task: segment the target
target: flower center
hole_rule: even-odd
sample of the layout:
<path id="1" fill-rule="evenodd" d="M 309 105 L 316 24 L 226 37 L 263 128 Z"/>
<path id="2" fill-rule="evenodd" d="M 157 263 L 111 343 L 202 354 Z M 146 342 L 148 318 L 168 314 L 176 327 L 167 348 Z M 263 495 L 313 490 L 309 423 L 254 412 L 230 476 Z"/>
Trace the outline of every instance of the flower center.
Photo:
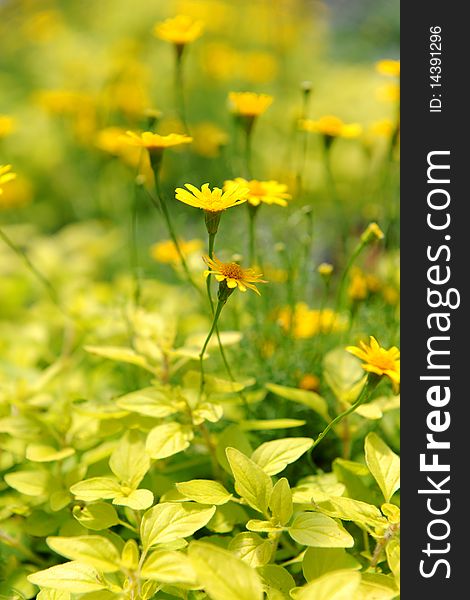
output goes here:
<path id="1" fill-rule="evenodd" d="M 378 352 L 373 354 L 370 358 L 370 362 L 379 368 L 385 370 L 396 370 L 396 366 L 395 361 L 387 352 Z"/>
<path id="2" fill-rule="evenodd" d="M 238 264 L 234 263 L 225 264 L 221 270 L 222 273 L 225 277 L 234 279 L 239 280 L 243 279 L 243 270 Z"/>
<path id="3" fill-rule="evenodd" d="M 260 197 L 265 195 L 265 191 L 261 183 L 257 181 L 256 181 L 249 183 L 250 194 Z"/>

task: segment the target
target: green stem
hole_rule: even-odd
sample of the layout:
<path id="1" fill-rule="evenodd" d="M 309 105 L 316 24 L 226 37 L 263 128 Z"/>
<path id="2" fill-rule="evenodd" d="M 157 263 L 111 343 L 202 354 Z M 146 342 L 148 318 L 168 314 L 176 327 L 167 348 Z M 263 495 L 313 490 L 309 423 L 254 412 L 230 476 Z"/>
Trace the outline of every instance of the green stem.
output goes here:
<path id="1" fill-rule="evenodd" d="M 368 399 L 380 380 L 380 376 L 373 374 L 369 374 L 368 378 L 357 400 L 346 410 L 335 417 L 319 435 L 315 441 L 310 451 L 311 453 L 314 449 L 332 428 L 348 415 L 352 413 L 362 404 Z"/>
<path id="2" fill-rule="evenodd" d="M 175 99 L 179 114 L 181 120 L 186 134 L 189 134 L 189 129 L 186 114 L 186 107 L 184 93 L 183 63 L 183 54 L 184 46 L 175 45 Z"/>
<path id="3" fill-rule="evenodd" d="M 249 215 L 249 262 L 251 266 L 255 265 L 257 259 L 256 254 L 256 217 L 259 206 L 254 206 L 249 203 L 247 203 Z"/>
<path id="4" fill-rule="evenodd" d="M 205 383 L 203 361 L 205 352 L 214 332 L 217 327 L 218 320 L 225 302 L 219 300 L 215 311 L 213 320 L 211 328 L 207 336 L 202 349 L 199 356 L 200 362 L 200 371 L 201 375 L 200 390 L 200 396 L 202 396 L 204 389 Z"/>
<path id="5" fill-rule="evenodd" d="M 352 267 L 354 263 L 364 248 L 367 244 L 362 240 L 356 247 L 349 258 L 345 268 L 342 275 L 338 288 L 336 300 L 335 312 L 339 313 L 343 306 L 344 289 L 346 284 L 347 278 Z"/>
<path id="6" fill-rule="evenodd" d="M 245 176 L 248 180 L 252 179 L 252 133 L 254 124 L 254 120 L 252 123 L 246 125 L 245 132 L 245 139 L 244 158 Z"/>
<path id="7" fill-rule="evenodd" d="M 331 150 L 333 141 L 325 136 L 323 142 L 323 154 L 326 177 L 327 187 L 331 198 L 335 206 L 340 227 L 340 254 L 343 254 L 345 250 L 347 234 L 347 224 L 344 217 L 342 203 L 341 203 L 332 169 L 331 160 Z"/>

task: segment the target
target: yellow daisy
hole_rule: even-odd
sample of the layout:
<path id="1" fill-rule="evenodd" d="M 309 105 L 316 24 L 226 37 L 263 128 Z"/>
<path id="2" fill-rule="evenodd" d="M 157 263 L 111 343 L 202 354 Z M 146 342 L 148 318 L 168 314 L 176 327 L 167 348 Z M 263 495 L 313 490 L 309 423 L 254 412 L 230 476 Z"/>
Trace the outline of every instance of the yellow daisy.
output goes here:
<path id="1" fill-rule="evenodd" d="M 306 131 L 323 134 L 324 136 L 331 137 L 356 138 L 362 133 L 362 127 L 357 123 L 346 124 L 338 117 L 331 115 L 326 115 L 315 121 L 310 119 L 300 120 L 300 128 Z"/>
<path id="2" fill-rule="evenodd" d="M 127 142 L 129 144 L 134 146 L 143 147 L 149 150 L 163 150 L 166 148 L 177 146 L 183 144 L 192 143 L 192 138 L 186 135 L 173 133 L 168 135 L 161 135 L 147 131 L 140 134 L 137 134 L 131 131 L 127 131 L 124 138 Z"/>
<path id="3" fill-rule="evenodd" d="M 362 367 L 365 371 L 376 374 L 380 376 L 387 376 L 392 382 L 394 391 L 398 392 L 400 384 L 400 352 L 398 348 L 394 346 L 387 350 L 381 347 L 374 337 L 370 335 L 370 344 L 368 345 L 361 341 L 360 347 L 352 346 L 348 346 L 346 350 L 363 361 Z"/>
<path id="4" fill-rule="evenodd" d="M 167 19 L 164 21 L 156 24 L 153 31 L 155 36 L 163 40 L 174 44 L 178 46 L 183 46 L 196 40 L 202 35 L 204 26 L 203 22 L 199 20 L 195 20 L 191 17 L 186 15 L 177 15 L 176 17 Z"/>
<path id="5" fill-rule="evenodd" d="M 207 212 L 218 213 L 226 209 L 243 203 L 247 201 L 248 188 L 240 185 L 234 186 L 228 191 L 224 191 L 217 187 L 210 190 L 208 183 L 204 183 L 200 190 L 195 186 L 191 184 L 184 184 L 187 189 L 181 188 L 177 188 L 175 198 L 180 201 L 191 206 L 202 209 Z"/>
<path id="6" fill-rule="evenodd" d="M 204 276 L 214 275 L 216 279 L 219 283 L 225 281 L 228 288 L 233 289 L 237 288 L 242 292 L 246 292 L 248 288 L 252 290 L 259 295 L 261 294 L 253 283 L 268 283 L 261 279 L 263 273 L 257 273 L 253 268 L 244 269 L 238 264 L 234 262 L 228 263 L 223 263 L 214 256 L 214 260 L 205 255 L 203 259 L 209 267 L 204 273 Z"/>
<path id="7" fill-rule="evenodd" d="M 244 117 L 255 117 L 263 114 L 272 103 L 273 101 L 273 97 L 266 94 L 260 94 L 249 92 L 229 92 L 229 106 L 232 113 Z"/>
<path id="8" fill-rule="evenodd" d="M 16 178 L 16 173 L 11 172 L 11 165 L 0 165 L 0 196 L 3 192 L 2 186 Z"/>
<path id="9" fill-rule="evenodd" d="M 376 70 L 379 74 L 394 77 L 400 77 L 400 61 L 391 59 L 384 59 L 376 62 L 375 66 Z"/>
<path id="10" fill-rule="evenodd" d="M 249 191 L 247 198 L 248 203 L 254 206 L 258 206 L 262 203 L 269 204 L 275 204 L 284 207 L 288 205 L 287 201 L 293 197 L 287 193 L 287 186 L 272 180 L 269 181 L 247 180 L 240 177 L 233 180 L 227 180 L 224 184 L 224 190 L 229 191 L 235 186 L 240 186 L 247 187 Z"/>

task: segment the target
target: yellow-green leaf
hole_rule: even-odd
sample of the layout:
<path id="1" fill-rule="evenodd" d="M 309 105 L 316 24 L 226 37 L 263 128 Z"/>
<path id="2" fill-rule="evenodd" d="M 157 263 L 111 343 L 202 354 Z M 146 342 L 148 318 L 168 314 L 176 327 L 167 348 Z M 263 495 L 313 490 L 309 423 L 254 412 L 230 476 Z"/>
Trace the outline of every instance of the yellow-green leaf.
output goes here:
<path id="1" fill-rule="evenodd" d="M 309 547 L 305 553 L 302 562 L 302 567 L 305 579 L 311 581 L 320 577 L 329 572 L 348 569 L 357 570 L 361 568 L 361 564 L 355 560 L 353 556 L 349 554 L 342 548 L 323 548 Z"/>
<path id="2" fill-rule="evenodd" d="M 26 449 L 26 458 L 34 462 L 49 462 L 62 460 L 75 454 L 75 449 L 70 447 L 58 450 L 52 446 L 41 444 L 29 444 Z"/>
<path id="3" fill-rule="evenodd" d="M 291 590 L 291 595 L 294 600 L 349 600 L 356 599 L 355 595 L 359 588 L 361 581 L 361 575 L 351 570 L 336 571 L 326 574 L 302 587 Z"/>
<path id="4" fill-rule="evenodd" d="M 400 488 L 400 459 L 377 434 L 372 432 L 367 435 L 365 442 L 365 455 L 366 463 L 382 492 L 386 501 L 389 502 L 394 493 Z"/>
<path id="5" fill-rule="evenodd" d="M 96 346 L 86 345 L 83 349 L 91 354 L 110 359 L 111 360 L 131 364 L 145 368 L 149 368 L 146 359 L 142 356 L 136 353 L 132 348 L 116 346 Z"/>
<path id="6" fill-rule="evenodd" d="M 121 439 L 112 454 L 109 461 L 109 466 L 118 479 L 131 488 L 136 489 L 150 467 L 150 458 L 146 452 L 144 443 L 139 433 L 135 430 L 131 430 Z"/>
<path id="7" fill-rule="evenodd" d="M 258 534 L 254 533 L 243 532 L 235 536 L 231 541 L 228 547 L 230 551 L 252 567 L 256 567 L 266 565 L 270 560 L 273 549 L 273 545 L 269 540 L 261 538 Z"/>
<path id="8" fill-rule="evenodd" d="M 274 485 L 269 504 L 274 519 L 282 526 L 286 525 L 289 521 L 293 512 L 292 494 L 287 478 L 282 478 Z"/>
<path id="9" fill-rule="evenodd" d="M 139 549 L 136 540 L 132 539 L 127 540 L 127 541 L 122 549 L 120 563 L 124 569 L 132 570 L 136 570 L 138 567 L 140 555 Z"/>
<path id="10" fill-rule="evenodd" d="M 252 448 L 249 440 L 247 436 L 237 425 L 233 424 L 223 430 L 218 436 L 216 450 L 216 454 L 218 462 L 227 473 L 231 474 L 230 466 L 226 457 L 226 447 L 233 447 L 248 456 L 252 454 Z"/>
<path id="11" fill-rule="evenodd" d="M 336 497 L 316 503 L 316 508 L 330 517 L 353 521 L 357 523 L 367 524 L 373 526 L 382 526 L 387 524 L 385 519 L 379 509 L 373 505 L 360 501 L 344 497 Z"/>
<path id="12" fill-rule="evenodd" d="M 44 589 L 36 595 L 36 600 L 70 600 L 70 592 L 62 590 Z"/>
<path id="13" fill-rule="evenodd" d="M 261 578 L 268 600 L 290 600 L 289 591 L 295 587 L 295 581 L 291 574 L 284 568 L 280 566 L 272 564 L 257 568 L 257 570 Z"/>
<path id="14" fill-rule="evenodd" d="M 223 485 L 216 481 L 208 480 L 193 480 L 176 484 L 177 489 L 185 498 L 204 504 L 222 505 L 228 502 L 233 496 L 225 489 Z"/>
<path id="15" fill-rule="evenodd" d="M 115 480 L 104 477 L 94 477 L 75 484 L 71 486 L 70 490 L 78 499 L 90 502 L 102 499 L 112 499 L 121 494 L 121 487 Z"/>
<path id="16" fill-rule="evenodd" d="M 73 511 L 73 515 L 81 525 L 88 529 L 95 530 L 102 530 L 113 526 L 119 523 L 119 518 L 116 511 L 112 505 L 104 502 L 96 502 L 83 507 L 78 506 L 74 506 Z"/>
<path id="17" fill-rule="evenodd" d="M 270 430 L 291 428 L 303 426 L 306 422 L 304 420 L 292 419 L 269 419 L 267 420 L 245 420 L 240 422 L 239 425 L 240 428 L 245 431 L 261 431 Z"/>
<path id="18" fill-rule="evenodd" d="M 122 506 L 126 506 L 134 510 L 144 510 L 150 507 L 154 503 L 154 498 L 153 494 L 150 490 L 146 489 L 137 489 L 125 494 L 122 493 L 116 496 L 113 500 L 114 505 Z"/>
<path id="19" fill-rule="evenodd" d="M 176 413 L 185 408 L 185 402 L 180 398 L 171 396 L 172 392 L 154 387 L 149 387 L 122 396 L 116 400 L 116 404 L 121 408 L 144 415 L 157 418 L 162 418 Z"/>
<path id="20" fill-rule="evenodd" d="M 91 535 L 89 536 L 65 537 L 48 537 L 46 541 L 49 547 L 60 555 L 87 565 L 91 565 L 103 573 L 119 571 L 119 554 L 116 548 L 109 539 L 98 535 Z"/>
<path id="21" fill-rule="evenodd" d="M 142 543 L 145 550 L 157 544 L 165 544 L 191 535 L 199 529 L 205 526 L 212 517 L 215 511 L 215 507 L 208 508 L 192 504 L 161 503 L 148 510 L 143 516 L 140 530 Z"/>
<path id="22" fill-rule="evenodd" d="M 234 448 L 227 448 L 226 453 L 235 481 L 235 488 L 238 494 L 251 506 L 262 513 L 266 515 L 273 487 L 271 479 L 256 463 Z"/>
<path id="23" fill-rule="evenodd" d="M 152 429 L 148 435 L 146 445 L 146 449 L 151 458 L 158 459 L 166 458 L 184 450 L 189 446 L 193 436 L 193 432 L 191 427 L 175 422 L 171 422 L 160 425 Z"/>
<path id="24" fill-rule="evenodd" d="M 271 533 L 282 532 L 284 528 L 280 526 L 273 524 L 271 520 L 269 521 L 263 520 L 251 519 L 246 523 L 246 527 L 249 531 Z"/>
<path id="25" fill-rule="evenodd" d="M 8 473 L 4 476 L 5 481 L 10 487 L 27 496 L 39 496 L 46 493 L 49 481 L 49 474 L 45 471 L 24 470 Z"/>
<path id="26" fill-rule="evenodd" d="M 354 540 L 350 534 L 340 525 L 336 521 L 329 517 L 320 513 L 308 512 L 304 512 L 297 515 L 288 530 L 291 537 L 300 544 L 311 546 L 327 548 L 342 547 L 352 547 L 354 544 Z"/>
<path id="27" fill-rule="evenodd" d="M 330 417 L 328 411 L 328 406 L 324 398 L 315 392 L 301 389 L 288 387 L 275 384 L 267 384 L 266 386 L 269 391 L 281 397 L 306 406 L 320 415 L 325 421 L 330 422 Z"/>
<path id="28" fill-rule="evenodd" d="M 208 543 L 200 542 L 192 542 L 189 547 L 189 557 L 197 574 L 199 582 L 212 600 L 262 600 L 263 594 L 261 579 L 256 571 L 230 552 L 224 549 Z"/>
<path id="29" fill-rule="evenodd" d="M 189 585 L 192 586 L 197 584 L 197 577 L 191 562 L 185 554 L 176 551 L 156 550 L 149 555 L 142 566 L 141 575 L 144 579 L 150 579 L 164 583 Z"/>
<path id="30" fill-rule="evenodd" d="M 86 593 L 106 589 L 108 586 L 99 572 L 92 567 L 76 561 L 72 561 L 54 566 L 44 570 L 35 573 L 28 576 L 28 581 L 38 586 L 48 588 L 68 591 L 73 590 L 74 593 Z"/>
<path id="31" fill-rule="evenodd" d="M 394 538 L 395 539 L 390 540 L 385 549 L 387 558 L 388 564 L 395 578 L 397 586 L 401 585 L 400 584 L 400 543 L 398 539 Z"/>
<path id="32" fill-rule="evenodd" d="M 284 438 L 282 439 L 269 441 L 262 444 L 253 452 L 251 459 L 261 467 L 267 474 L 271 476 L 280 472 L 289 464 L 293 463 L 313 445 L 313 440 L 310 438 Z"/>
<path id="33" fill-rule="evenodd" d="M 355 401 L 363 386 L 366 377 L 359 361 L 353 356 L 341 347 L 333 350 L 326 354 L 323 362 L 324 366 L 324 376 L 327 383 L 337 398 L 345 403 L 351 403 Z"/>
<path id="34" fill-rule="evenodd" d="M 391 600 L 399 595 L 399 591 L 392 576 L 388 575 L 371 573 L 363 573 L 361 582 L 359 588 L 356 593 L 354 600 Z"/>

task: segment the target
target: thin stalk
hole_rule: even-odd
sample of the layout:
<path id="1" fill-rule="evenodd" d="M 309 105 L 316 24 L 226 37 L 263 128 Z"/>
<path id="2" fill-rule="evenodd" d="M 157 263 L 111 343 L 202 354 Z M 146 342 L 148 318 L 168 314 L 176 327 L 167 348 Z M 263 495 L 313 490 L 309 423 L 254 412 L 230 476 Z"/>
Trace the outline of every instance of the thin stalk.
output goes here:
<path id="1" fill-rule="evenodd" d="M 344 290 L 349 273 L 354 263 L 364 248 L 367 244 L 361 240 L 354 250 L 349 258 L 345 268 L 342 275 L 338 288 L 336 300 L 335 311 L 337 314 L 342 308 L 343 304 Z"/>
<path id="2" fill-rule="evenodd" d="M 323 141 L 323 155 L 326 178 L 327 188 L 330 196 L 336 209 L 340 227 L 340 253 L 343 254 L 345 250 L 346 245 L 347 231 L 346 222 L 344 217 L 342 204 L 338 193 L 336 183 L 331 164 L 331 149 L 333 140 L 325 137 Z"/>
<path id="3" fill-rule="evenodd" d="M 225 302 L 219 300 L 215 311 L 213 320 L 211 328 L 207 336 L 202 349 L 199 356 L 200 362 L 200 371 L 201 375 L 200 388 L 200 396 L 201 398 L 204 391 L 205 382 L 203 361 L 206 349 L 211 339 L 213 334 L 217 327 L 218 320 Z"/>
<path id="4" fill-rule="evenodd" d="M 373 374 L 369 374 L 368 378 L 357 400 L 346 410 L 335 417 L 319 435 L 311 448 L 311 453 L 314 449 L 333 427 L 347 416 L 352 413 L 362 404 L 368 399 L 380 380 L 380 376 Z"/>
<path id="5" fill-rule="evenodd" d="M 259 206 L 254 206 L 247 202 L 249 218 L 249 262 L 251 266 L 255 265 L 257 260 L 256 247 L 256 218 Z"/>
<path id="6" fill-rule="evenodd" d="M 245 174 L 248 180 L 252 179 L 252 138 L 253 124 L 250 126 L 246 125 L 245 134 L 245 146 L 244 150 Z"/>
<path id="7" fill-rule="evenodd" d="M 184 91 L 183 62 L 183 54 L 184 46 L 175 45 L 175 103 L 178 108 L 179 116 L 182 122 L 186 134 L 189 134 L 189 129 L 187 121 Z"/>

